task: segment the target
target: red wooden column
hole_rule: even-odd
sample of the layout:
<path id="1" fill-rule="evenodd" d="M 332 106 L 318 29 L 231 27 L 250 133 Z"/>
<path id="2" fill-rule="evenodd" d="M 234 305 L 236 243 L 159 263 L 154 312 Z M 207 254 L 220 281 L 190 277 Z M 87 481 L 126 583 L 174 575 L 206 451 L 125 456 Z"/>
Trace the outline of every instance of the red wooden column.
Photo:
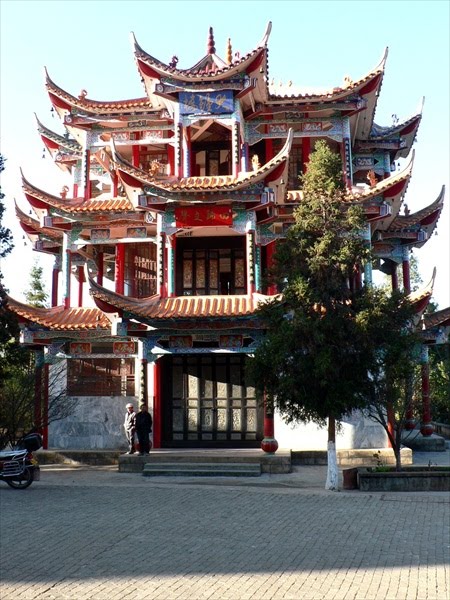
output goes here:
<path id="1" fill-rule="evenodd" d="M 174 146 L 169 143 L 167 145 L 167 157 L 169 165 L 169 171 L 168 175 L 172 177 L 175 172 L 175 151 Z"/>
<path id="2" fill-rule="evenodd" d="M 275 240 L 271 242 L 266 246 L 266 264 L 268 270 L 273 266 L 274 260 L 273 256 L 275 252 L 276 246 L 276 242 Z M 267 295 L 277 295 L 277 289 L 276 285 L 272 285 L 268 286 Z"/>
<path id="3" fill-rule="evenodd" d="M 84 267 L 82 266 L 78 266 L 77 271 L 78 269 L 78 307 L 82 307 L 83 305 L 83 285 L 85 281 Z"/>
<path id="4" fill-rule="evenodd" d="M 266 395 L 264 395 L 264 437 L 261 443 L 261 447 L 263 451 L 269 454 L 274 454 L 278 448 L 278 443 L 274 436 L 274 413 L 273 402 L 267 399 Z"/>
<path id="5" fill-rule="evenodd" d="M 55 262 L 52 273 L 52 278 L 51 301 L 51 306 L 54 307 L 58 305 L 58 296 L 59 276 L 60 268 L 59 261 L 55 260 Z"/>
<path id="6" fill-rule="evenodd" d="M 411 293 L 410 274 L 409 249 L 406 246 L 403 251 L 402 271 L 403 273 L 403 285 L 404 291 L 407 295 Z"/>
<path id="7" fill-rule="evenodd" d="M 422 389 L 422 420 L 420 430 L 423 436 L 427 437 L 432 435 L 434 428 L 431 422 L 430 388 L 429 381 L 429 354 L 427 345 L 423 345 L 421 355 L 421 367 Z"/>
<path id="8" fill-rule="evenodd" d="M 99 251 L 97 255 L 97 282 L 99 285 L 103 285 L 104 267 L 104 255 L 103 251 Z"/>
<path id="9" fill-rule="evenodd" d="M 118 195 L 118 186 L 119 182 L 118 175 L 115 173 L 114 172 L 112 176 L 113 187 L 112 191 L 113 193 L 113 198 L 116 198 Z"/>
<path id="10" fill-rule="evenodd" d="M 140 149 L 139 145 L 134 145 L 132 148 L 132 162 L 134 167 L 139 168 L 140 166 Z"/>
<path id="11" fill-rule="evenodd" d="M 303 137 L 305 138 L 302 138 L 302 174 L 306 173 L 306 172 L 310 158 L 311 150 L 311 138 L 307 137 Z"/>
<path id="12" fill-rule="evenodd" d="M 162 434 L 162 405 L 161 382 L 161 365 L 159 361 L 156 361 L 153 366 L 154 371 L 153 372 L 154 397 L 153 404 L 153 448 L 161 448 Z"/>
<path id="13" fill-rule="evenodd" d="M 115 267 L 115 292 L 123 295 L 124 293 L 125 262 L 125 244 L 121 243 L 116 244 Z"/>

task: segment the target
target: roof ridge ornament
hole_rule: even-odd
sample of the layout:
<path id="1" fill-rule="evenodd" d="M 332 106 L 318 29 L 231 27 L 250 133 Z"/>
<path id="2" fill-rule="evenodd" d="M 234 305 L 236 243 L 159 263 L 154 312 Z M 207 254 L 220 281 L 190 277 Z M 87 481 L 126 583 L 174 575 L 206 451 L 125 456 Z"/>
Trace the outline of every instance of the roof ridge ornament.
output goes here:
<path id="1" fill-rule="evenodd" d="M 228 38 L 226 52 L 226 59 L 228 64 L 230 65 L 232 62 L 232 51 L 231 38 Z"/>
<path id="2" fill-rule="evenodd" d="M 216 52 L 214 37 L 213 29 L 211 26 L 209 29 L 209 33 L 207 43 L 207 54 L 215 54 Z"/>
<path id="3" fill-rule="evenodd" d="M 387 45 L 380 61 L 375 69 L 375 71 L 379 70 L 384 71 L 385 66 L 387 59 L 389 51 L 389 47 Z"/>
<path id="4" fill-rule="evenodd" d="M 264 33 L 263 37 L 257 47 L 260 48 L 260 47 L 264 47 L 267 45 L 269 37 L 271 32 L 272 27 L 272 23 L 270 20 L 267 24 L 265 33 Z"/>

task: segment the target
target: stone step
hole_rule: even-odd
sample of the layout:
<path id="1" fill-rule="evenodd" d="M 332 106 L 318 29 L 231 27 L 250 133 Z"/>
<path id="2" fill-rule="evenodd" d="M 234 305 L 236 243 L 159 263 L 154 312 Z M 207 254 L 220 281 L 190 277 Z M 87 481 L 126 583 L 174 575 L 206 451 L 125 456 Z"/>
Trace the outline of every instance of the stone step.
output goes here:
<path id="1" fill-rule="evenodd" d="M 261 475 L 261 465 L 258 463 L 216 463 L 197 462 L 183 463 L 177 462 L 175 463 L 145 463 L 142 473 L 145 476 L 186 476 L 184 477 L 199 476 L 230 477 L 256 477 Z"/>

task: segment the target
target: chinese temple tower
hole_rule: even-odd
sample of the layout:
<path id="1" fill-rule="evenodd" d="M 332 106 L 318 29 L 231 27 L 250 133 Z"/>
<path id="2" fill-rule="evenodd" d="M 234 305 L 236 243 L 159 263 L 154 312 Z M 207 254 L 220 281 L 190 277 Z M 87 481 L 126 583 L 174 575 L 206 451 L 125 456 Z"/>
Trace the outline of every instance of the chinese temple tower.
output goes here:
<path id="1" fill-rule="evenodd" d="M 409 262 L 411 250 L 423 246 L 434 230 L 443 205 L 444 191 L 437 191 L 437 199 L 415 214 L 400 213 L 413 166 L 412 146 L 422 117 L 420 112 L 404 122 L 381 127 L 373 121 L 388 52 L 376 67 L 359 79 L 319 93 L 270 83 L 268 69 L 269 25 L 259 44 L 245 55 L 234 54 L 229 40 L 224 60 L 218 56 L 212 28 L 207 38 L 206 54 L 191 68 L 181 68 L 175 55 L 167 65 L 144 51 L 133 37 L 134 58 L 146 92 L 142 98 L 106 102 L 90 99 L 85 89 L 77 96 L 60 89 L 46 73 L 47 94 L 66 131 L 57 135 L 38 120 L 38 131 L 55 164 L 67 173 L 68 182 L 59 195 L 51 195 L 23 177 L 23 193 L 33 213 L 16 208 L 17 217 L 36 250 L 54 255 L 50 309 L 35 308 L 8 297 L 8 306 L 21 319 L 23 343 L 35 349 L 40 377 L 58 361 L 65 361 L 68 394 L 80 400 L 72 417 L 51 425 L 45 433 L 49 448 L 124 448 L 122 425 L 126 402 L 146 401 L 154 418 L 154 448 L 260 447 L 269 452 L 286 443 L 278 415 L 266 414 L 245 376 L 245 364 L 265 333 L 255 311 L 260 303 L 278 292 L 264 283 L 277 244 L 294 221 L 294 210 L 303 199 L 299 181 L 317 141 L 324 140 L 342 157 L 343 177 L 349 198 L 363 206 L 367 221 L 367 236 L 377 260 L 360 274 L 361 282 L 371 283 L 373 268 L 391 275 L 393 289 L 398 287 L 397 271 L 401 268 L 405 290 L 410 293 Z M 412 297 L 422 312 L 432 292 L 430 286 Z M 397 168 L 398 159 L 408 159 L 403 170 Z M 449 314 L 439 322 L 448 325 Z"/>

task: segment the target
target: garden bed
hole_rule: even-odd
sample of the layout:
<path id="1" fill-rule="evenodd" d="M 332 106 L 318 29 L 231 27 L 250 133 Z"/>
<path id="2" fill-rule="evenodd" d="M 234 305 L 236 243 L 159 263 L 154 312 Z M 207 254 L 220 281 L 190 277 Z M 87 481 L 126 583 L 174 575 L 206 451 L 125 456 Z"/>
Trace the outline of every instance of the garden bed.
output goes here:
<path id="1" fill-rule="evenodd" d="M 379 491 L 386 492 L 399 491 L 403 492 L 434 491 L 450 491 L 450 467 L 436 466 L 425 467 L 421 466 L 409 466 L 403 467 L 401 471 L 397 471 L 392 467 L 382 467 L 382 471 L 379 467 L 359 468 L 357 476 L 358 484 L 358 488 L 362 491 Z"/>

